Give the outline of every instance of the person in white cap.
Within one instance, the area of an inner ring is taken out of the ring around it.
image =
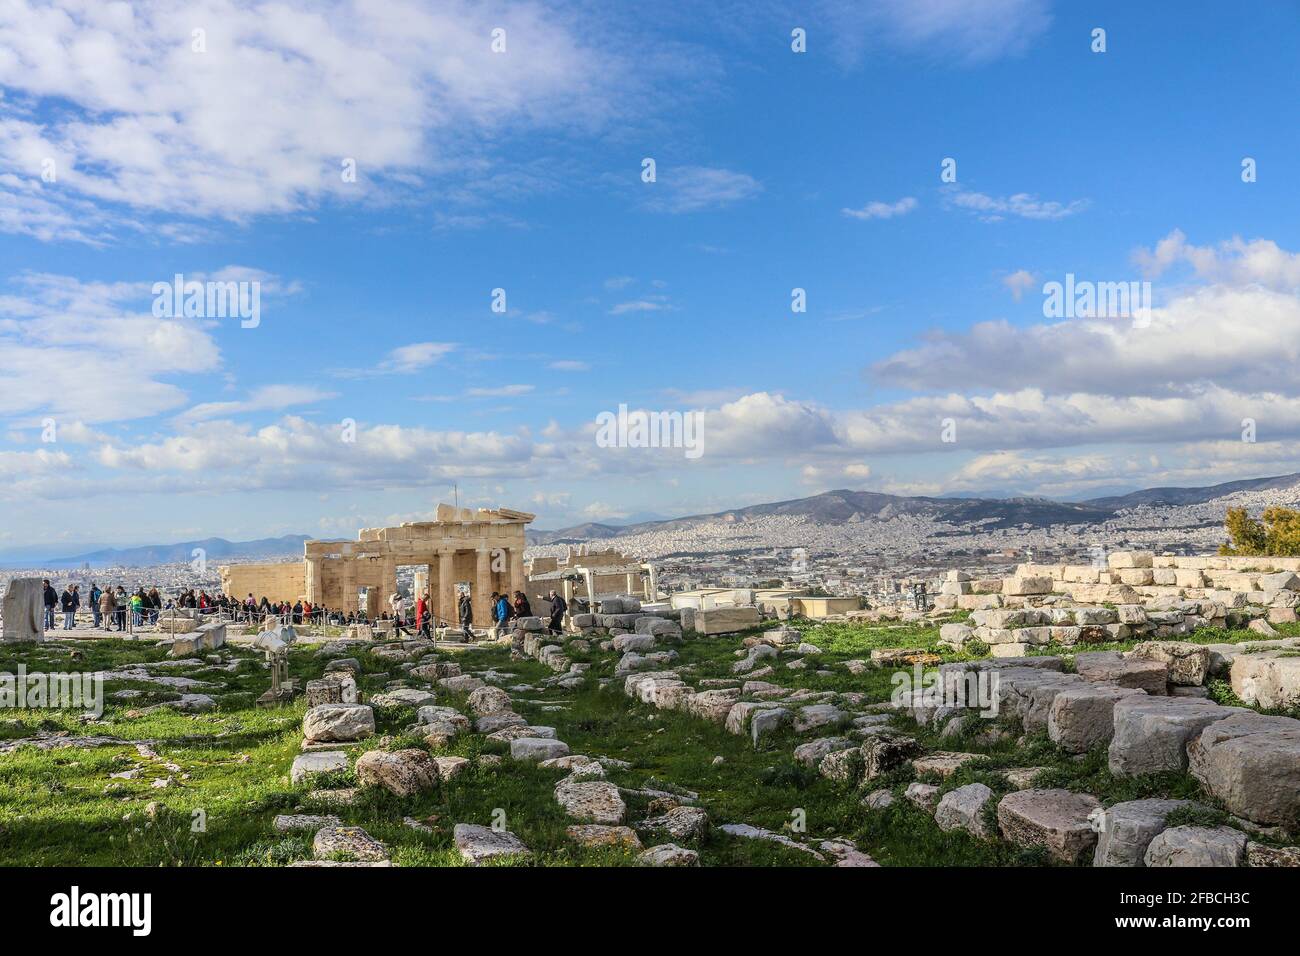
[[[398,592],[394,592],[389,599],[390,606],[392,610],[394,624],[393,629],[394,636],[408,634],[404,627],[406,603],[404,597]]]

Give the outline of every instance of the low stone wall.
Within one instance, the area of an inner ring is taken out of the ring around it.
[[[1109,553],[1106,566],[1021,564],[1010,577],[976,580],[963,571],[950,571],[935,604],[938,609],[982,610],[1047,603],[1061,597],[1085,604],[1150,604],[1154,601],[1167,600],[1219,603],[1228,611],[1252,608],[1286,609],[1292,612],[1273,615],[1273,623],[1295,619],[1293,610],[1300,602],[1300,558],[1257,558],[1214,556],[1184,557],[1155,555],[1151,552],[1132,551]]]

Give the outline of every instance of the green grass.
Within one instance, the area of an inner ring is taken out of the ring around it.
[[[470,766],[454,779],[411,799],[366,789],[351,806],[327,806],[288,782],[289,767],[299,752],[304,701],[264,710],[252,703],[270,684],[260,655],[228,646],[221,655],[239,666],[229,673],[204,663],[160,671],[219,684],[195,690],[217,699],[217,710],[195,715],[146,708],[179,696],[169,689],[134,681],[108,681],[104,694],[135,688],[144,694],[127,702],[109,699],[100,722],[64,711],[11,711],[0,722],[0,742],[51,732],[112,737],[123,742],[97,748],[21,749],[0,756],[0,858],[6,865],[280,865],[311,857],[310,839],[299,833],[277,834],[271,822],[280,813],[333,813],[387,844],[398,866],[461,865],[451,837],[454,824],[503,822],[533,850],[533,866],[630,865],[636,853],[616,848],[582,849],[565,836],[570,821],[553,798],[553,787],[565,772],[504,760],[492,766],[479,758],[509,749],[471,733],[433,753],[466,756]],[[593,665],[582,687],[569,691],[539,686],[552,672],[532,660],[511,660],[508,648],[470,649],[455,655],[467,672],[492,668],[536,689],[513,693],[517,710],[535,724],[553,725],[575,754],[614,758],[630,765],[607,773],[619,786],[695,792],[713,824],[748,823],[812,844],[831,838],[851,839],[883,865],[1022,865],[1047,863],[1042,855],[939,830],[929,816],[900,797],[914,775],[909,765],[855,790],[826,780],[791,757],[798,740],[789,734],[766,738],[758,750],[749,740],[685,713],[657,710],[624,696],[621,680],[607,683],[618,655],[599,652],[594,641],[590,652],[569,654]],[[946,780],[931,779],[945,790],[978,780],[1000,795],[1009,789],[999,769],[1033,766],[1046,768],[1038,784],[1092,792],[1107,803],[1153,795],[1196,798],[1218,813],[1187,774],[1122,780],[1108,774],[1104,748],[1079,758],[1059,751],[1042,734],[1027,738],[1012,724],[998,740],[987,739],[990,721],[968,719],[956,737],[941,738],[937,728],[918,728],[896,717],[927,749],[962,750],[983,755]],[[889,700],[893,666],[851,674],[842,664],[884,647],[937,649],[937,627],[795,622],[806,641],[822,649],[802,671],[773,660],[772,682],[811,690],[861,693],[865,703]],[[97,640],[0,647],[0,671],[91,670],[163,662],[165,652],[142,641]],[[713,829],[694,845],[705,865],[821,865],[812,856],[765,841],[731,837]],[[690,679],[729,678],[743,635],[681,642],[677,664]],[[393,738],[385,746],[426,746],[421,737],[404,733],[415,716],[409,708],[381,708],[377,713],[377,735]],[[399,665],[361,649],[361,690],[371,695],[405,674]],[[300,682],[319,676],[327,661],[305,646],[290,654],[290,674]],[[887,810],[866,809],[862,795],[883,786],[900,798]],[[1247,631],[1201,631],[1188,639],[1208,643],[1258,638]],[[628,796],[629,819],[639,820],[653,809],[645,796]],[[438,690],[438,702],[466,710],[465,697]],[[1133,641],[1043,652],[1130,648]],[[1212,682],[1211,694],[1225,703],[1233,699],[1225,683]],[[141,757],[134,743],[147,741],[158,758]],[[328,783],[354,786],[350,772]],[[405,817],[422,821],[428,832],[405,825]],[[641,834],[646,847],[669,839]],[[945,662],[971,656],[944,650]],[[110,776],[137,768],[133,780]],[[1300,625],[1282,625],[1278,630],[1300,634]],[[169,778],[170,786],[154,789],[152,781]]]

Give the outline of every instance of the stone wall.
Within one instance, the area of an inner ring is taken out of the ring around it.
[[[305,596],[304,564],[300,561],[271,563],[226,565],[219,568],[223,593],[242,602],[250,592],[258,602],[264,596],[274,602],[285,601],[294,602]]]

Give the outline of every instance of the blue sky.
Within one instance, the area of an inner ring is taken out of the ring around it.
[[[462,503],[532,509],[540,527],[717,510],[844,487],[919,494],[988,492],[1080,497],[1157,484],[1201,484],[1298,470],[1291,448],[1300,428],[1300,291],[1294,67],[1300,15],[1290,3],[1145,5],[1028,0],[617,5],[576,3],[40,4],[19,0],[0,11],[0,549],[291,533],[350,537],[358,527],[425,517],[458,483]],[[175,275],[259,281],[262,321],[154,317],[152,286]],[[1042,285],[1070,274],[1097,282],[1151,281],[1155,308],[1149,324],[1122,317],[1044,318]],[[593,421],[618,407],[703,412],[703,452],[597,446]],[[790,50],[793,28],[807,30],[807,53]],[[807,313],[790,310],[794,287],[807,290]],[[506,314],[490,311],[492,289],[506,290]],[[940,182],[945,157],[957,160],[957,182]],[[343,158],[357,160],[357,182],[341,181]],[[641,182],[643,158],[656,160],[657,182]],[[1257,182],[1242,182],[1243,158],[1257,161]],[[505,53],[490,50],[493,28],[506,29]],[[339,440],[343,420],[356,421],[358,441]],[[1106,29],[1106,52],[1091,52],[1096,27]],[[1244,418],[1257,422],[1256,441],[1241,441]]]

